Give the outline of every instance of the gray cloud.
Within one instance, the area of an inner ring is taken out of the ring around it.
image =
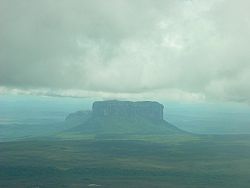
[[[249,102],[250,90],[248,82],[250,78],[250,42],[250,14],[247,8],[250,2],[243,0],[236,1],[232,0],[182,0],[176,1],[156,0],[113,0],[107,1],[97,0],[87,1],[83,0],[37,1],[0,0],[0,93],[17,93],[49,95],[92,96],[134,98],[162,98],[180,100],[200,100],[211,99]]]

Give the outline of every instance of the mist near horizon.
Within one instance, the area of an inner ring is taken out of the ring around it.
[[[164,118],[181,129],[195,133],[204,134],[250,134],[250,106],[239,103],[208,103],[204,102],[200,103],[184,103],[160,101],[165,106],[164,113]],[[95,99],[94,98],[90,99],[55,97],[25,96],[8,95],[0,97],[0,104],[2,107],[0,110],[0,130],[2,125],[25,124],[37,125],[42,126],[43,124],[63,122],[67,116],[71,113],[82,110],[90,110]]]

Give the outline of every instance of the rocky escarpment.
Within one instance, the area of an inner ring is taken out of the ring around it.
[[[135,117],[141,117],[152,120],[163,120],[163,112],[164,106],[161,104],[157,102],[145,101],[136,102],[126,101],[121,101],[114,100],[110,101],[98,101],[93,103],[92,112],[94,117],[115,116],[120,116],[132,118]]]

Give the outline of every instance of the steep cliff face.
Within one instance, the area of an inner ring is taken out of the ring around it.
[[[141,117],[152,120],[163,120],[163,112],[164,106],[161,104],[157,102],[145,101],[140,102],[122,101],[113,100],[111,101],[98,101],[93,103],[92,111],[94,117],[116,116],[119,116],[132,118]]]

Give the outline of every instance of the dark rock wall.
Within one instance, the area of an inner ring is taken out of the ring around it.
[[[113,115],[117,116],[130,117],[136,117],[140,116],[148,119],[155,120],[163,120],[163,110],[164,106],[161,104],[157,102],[145,101],[139,102],[121,101],[113,100],[111,101],[98,101],[93,103],[93,107],[92,108],[93,112],[93,116],[98,117]]]

